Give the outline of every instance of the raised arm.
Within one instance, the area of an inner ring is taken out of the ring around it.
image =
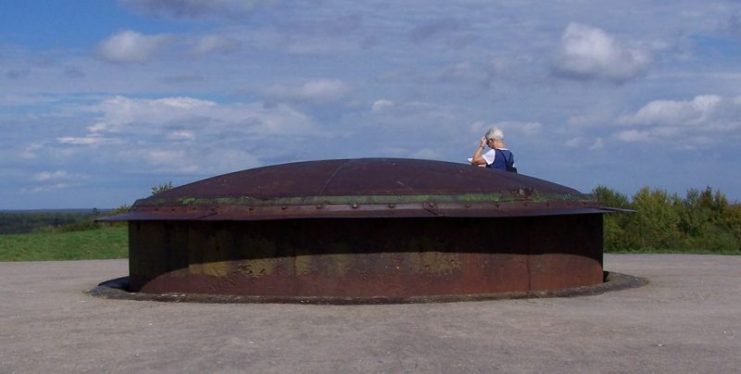
[[[474,153],[472,157],[471,164],[472,165],[476,166],[485,165],[487,164],[486,160],[482,157],[482,153],[486,147],[487,143],[487,139],[484,137],[482,137],[479,144]]]

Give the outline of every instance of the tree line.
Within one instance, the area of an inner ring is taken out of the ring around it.
[[[631,210],[635,212],[607,214],[604,220],[604,251],[669,252],[741,253],[741,204],[729,202],[725,195],[718,191],[708,187],[703,190],[689,189],[684,197],[659,189],[642,188],[630,198],[622,194],[600,185],[592,191],[593,197],[604,206]]]
[[[107,211],[105,210],[92,209],[90,210],[42,210],[20,211],[0,211],[0,235],[7,234],[25,233],[39,231],[79,231],[98,228],[98,227],[93,221]]]

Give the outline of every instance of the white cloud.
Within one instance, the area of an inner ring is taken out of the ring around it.
[[[57,170],[53,171],[45,171],[37,173],[31,176],[32,180],[38,184],[36,187],[28,189],[23,189],[27,192],[42,192],[66,188],[76,186],[80,180],[88,179],[88,175],[71,173],[63,170]]]
[[[98,145],[104,143],[106,139],[102,137],[93,134],[88,136],[78,137],[70,136],[58,137],[57,139],[58,143],[62,144],[71,145]]]
[[[35,193],[44,192],[67,188],[76,186],[71,184],[63,182],[56,183],[47,185],[38,186],[33,188],[25,188],[21,190],[24,192],[30,192]]]
[[[616,134],[616,137],[620,140],[627,142],[648,142],[652,137],[650,131],[640,130],[624,130],[626,131],[621,131]]]
[[[307,82],[298,86],[292,86],[276,85],[268,87],[264,92],[268,97],[278,100],[285,100],[316,103],[326,103],[338,101],[346,95],[350,90],[349,86],[340,80],[321,79]]]
[[[421,118],[429,119],[428,117],[442,116],[447,117],[449,116],[448,108],[443,105],[436,105],[432,103],[419,101],[396,102],[388,100],[383,99],[375,101],[371,108],[374,114],[378,116],[404,117],[411,118],[417,117]]]
[[[58,180],[67,180],[71,178],[71,177],[66,171],[58,170],[53,172],[47,171],[37,173],[32,177],[36,181],[42,182]]]
[[[507,128],[511,128],[515,131],[518,131],[522,134],[526,136],[532,136],[540,134],[542,129],[542,124],[536,122],[513,123],[510,127],[510,123],[506,122],[502,125]]]
[[[131,150],[120,150],[117,157],[121,159],[132,159],[143,165],[147,165],[149,171],[160,173],[175,173],[185,174],[202,173],[206,171],[210,174],[220,173],[260,166],[261,162],[258,157],[246,150],[223,147],[215,148],[203,148],[193,143],[189,148],[176,148],[163,145],[156,147],[141,147]]]
[[[211,53],[227,53],[236,50],[239,46],[239,42],[232,38],[219,35],[206,35],[198,39],[193,48],[193,53],[201,55]]]
[[[634,114],[625,116],[620,119],[620,122],[626,124],[649,125],[667,125],[671,126],[686,125],[699,125],[704,123],[716,115],[724,101],[723,97],[716,95],[700,95],[688,101],[660,100],[653,101],[647,104]]]
[[[87,126],[87,130],[92,133],[98,133],[103,132],[107,130],[108,126],[106,123],[101,122],[98,122],[88,127]]]
[[[589,150],[598,150],[604,148],[604,140],[599,137],[592,139],[587,138],[579,136],[568,140],[564,142],[564,146],[568,148],[573,148],[578,149],[585,148]]]
[[[487,123],[483,121],[476,121],[469,126],[469,132],[475,134],[483,136],[486,131],[490,128],[497,127],[503,130],[506,139],[509,134],[513,134],[518,137],[532,137],[540,134],[542,130],[542,125],[538,122],[503,121],[491,123]]]
[[[136,151],[133,156],[138,158],[157,169],[154,170],[182,173],[194,173],[199,171],[200,169],[196,158],[191,157],[185,149],[179,149],[143,148]],[[124,157],[130,157],[133,155],[127,155]]]
[[[687,138],[713,140],[713,151],[700,154],[726,166],[739,157],[739,112],[732,99],[740,77],[732,36],[717,29],[731,14],[727,5],[711,6],[684,0],[668,18],[665,5],[647,1],[638,13],[630,4],[551,2],[422,2],[408,3],[278,2],[262,7],[251,1],[115,0],[145,16],[127,27],[134,31],[120,33],[101,17],[93,29],[110,29],[100,37],[99,56],[81,53],[78,45],[62,39],[31,45],[0,45],[0,125],[0,168],[8,186],[30,182],[28,170],[96,173],[95,182],[128,179],[132,184],[144,174],[168,175],[167,171],[205,176],[246,166],[308,159],[400,155],[463,161],[489,124],[503,127],[507,144],[534,175],[582,188],[599,179],[628,175],[603,166],[614,163],[615,146],[625,148],[624,168],[648,149],[667,155],[650,161],[666,172],[665,160],[692,162],[697,156],[668,154]],[[551,168],[568,144],[591,156],[578,160],[579,174]],[[694,101],[697,93],[717,93],[721,101]],[[59,32],[48,25],[34,25],[39,32]],[[189,18],[197,21],[174,21],[166,17]],[[64,197],[82,199],[81,193],[70,193]],[[18,170],[14,183],[7,170]],[[122,197],[96,189],[114,200]],[[590,84],[571,84],[562,77]],[[105,52],[109,61],[133,63],[104,63]],[[611,152],[590,152],[601,147]],[[267,94],[265,103],[255,97]]]
[[[159,124],[185,122],[201,117],[213,117],[213,109],[219,108],[215,102],[185,97],[171,97],[156,99],[133,99],[121,96],[116,96],[105,100],[90,108],[90,111],[102,114],[100,120],[89,129],[96,132],[102,130],[117,132],[126,127],[147,124]]]
[[[192,141],[196,139],[196,137],[193,131],[183,130],[176,130],[178,131],[173,131],[169,133],[166,135],[166,139],[172,141]]]
[[[690,142],[699,142],[706,143],[708,139],[717,138],[717,142],[728,136],[737,136],[741,126],[741,97],[725,97],[718,95],[699,95],[690,100],[657,100],[649,102],[633,114],[624,115],[618,119],[618,123],[633,128],[616,133],[618,139],[629,142],[670,139],[685,138]]]
[[[39,156],[39,151],[43,149],[43,144],[39,143],[32,143],[23,148],[23,149],[18,155],[20,158],[28,160],[37,159]]]
[[[180,135],[188,133],[193,136],[205,132],[230,129],[253,135],[268,135],[286,132],[309,133],[315,129],[309,117],[284,104],[267,106],[259,103],[221,105],[215,102],[186,97],[172,97],[156,99],[134,99],[120,96],[105,100],[89,109],[100,114],[100,120],[92,127],[96,130],[103,129],[112,134],[117,133],[133,133],[142,134],[165,133],[167,126],[176,126],[181,128]]]
[[[385,110],[387,110],[394,107],[395,103],[392,101],[384,99],[381,99],[376,101],[372,104],[371,109],[374,112],[381,112]]]
[[[126,30],[111,36],[100,43],[97,51],[100,57],[110,62],[120,63],[145,62],[157,54],[169,39],[168,35],[144,35],[134,31]]]
[[[553,67],[556,75],[583,80],[601,79],[619,82],[630,80],[645,70],[651,61],[650,55],[646,50],[625,46],[601,29],[586,25],[575,23],[570,23],[563,32],[559,49],[556,54]]]
[[[309,117],[285,104],[265,105],[259,102],[249,103],[220,104],[215,102],[187,97],[169,97],[154,99],[135,99],[117,95],[85,109],[97,116],[94,123],[84,128],[89,132],[84,135],[69,135],[57,137],[57,144],[80,151],[102,144],[106,144],[106,157],[111,157],[113,162],[139,168],[146,166],[152,172],[194,173],[210,170],[228,171],[249,166],[259,166],[260,160],[253,154],[263,148],[262,140],[289,137],[296,139],[323,135]]]

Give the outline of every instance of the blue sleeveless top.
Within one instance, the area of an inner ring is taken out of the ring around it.
[[[497,169],[506,170],[507,160],[510,164],[514,164],[514,158],[512,152],[508,150],[504,149],[495,149],[496,155],[494,162],[485,166],[488,168],[492,168]]]

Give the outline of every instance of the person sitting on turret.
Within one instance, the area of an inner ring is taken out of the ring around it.
[[[514,165],[514,157],[512,152],[507,149],[503,141],[504,136],[502,130],[496,127],[489,129],[481,139],[479,144],[470,160],[471,165],[516,172]],[[490,150],[482,154],[487,145]]]

